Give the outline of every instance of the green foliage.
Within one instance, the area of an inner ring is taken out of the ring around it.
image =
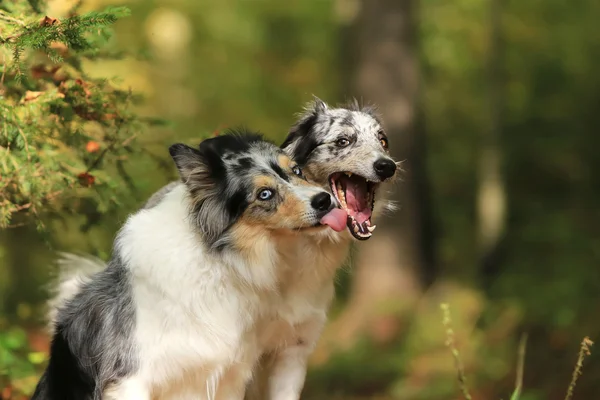
[[[0,75],[4,75],[0,103],[9,108],[11,151],[0,153],[0,207],[5,224],[15,225],[33,220],[45,210],[62,217],[51,224],[53,244],[60,249],[91,252],[107,259],[116,229],[143,198],[175,175],[164,145],[175,140],[197,143],[204,135],[222,127],[243,124],[260,129],[279,142],[301,106],[313,93],[333,102],[355,94],[356,38],[360,33],[352,23],[352,0],[256,1],[223,1],[131,2],[132,18],[80,33],[89,46],[75,52],[65,44],[64,22],[80,13],[75,9],[58,23],[38,28],[45,15],[43,2],[0,0]],[[487,292],[473,283],[482,273],[477,257],[475,209],[480,134],[487,128],[489,117],[486,70],[489,29],[489,2],[420,0],[418,16],[421,94],[429,181],[437,227],[440,280],[455,279],[482,295],[472,322],[460,319],[471,308],[452,297],[457,338],[474,399],[518,396],[513,379],[517,331],[528,329],[526,381],[519,399],[538,400],[559,397],[568,381],[573,350],[570,345],[585,335],[598,336],[600,325],[593,316],[600,300],[600,223],[600,159],[597,155],[600,79],[596,71],[600,54],[600,37],[597,27],[600,2],[589,0],[573,3],[559,0],[503,2],[502,24],[505,54],[501,67],[505,81],[502,146],[509,212],[499,268]],[[455,372],[442,335],[437,298],[426,319],[420,309],[406,323],[406,334],[393,347],[363,342],[310,372],[307,389],[314,399],[391,394],[410,399],[440,400],[457,397]],[[33,229],[23,228],[0,232],[0,313],[11,315],[21,301],[36,307],[45,299],[39,291],[53,257]],[[147,121],[135,116],[137,97],[113,81],[92,78],[109,70],[148,94],[145,111],[177,121],[177,132],[162,130],[159,145],[118,145],[141,131]],[[26,29],[64,37],[39,51],[23,45],[18,65],[13,58],[17,36]],[[573,398],[592,398],[600,391],[599,364],[592,358]],[[121,115],[130,114],[117,130],[117,120],[98,120],[104,102],[116,104]],[[15,124],[28,134],[27,114],[42,134],[25,142]],[[141,49],[155,58],[147,64],[123,57]],[[27,171],[27,143],[32,160],[44,168],[37,176]],[[138,154],[139,149],[161,163],[163,175]],[[342,278],[340,292],[349,292],[351,272]],[[108,35],[114,28],[119,41],[118,50]],[[88,170],[95,183],[86,188],[87,176],[77,177]],[[129,189],[133,185],[146,191],[134,197]],[[0,138],[5,138],[4,114],[0,118]],[[102,150],[86,151],[89,142],[96,142]],[[7,193],[5,175],[9,169],[12,188]],[[32,325],[38,321],[16,319],[13,323]],[[60,90],[61,74],[72,74]],[[95,225],[80,229],[88,217]],[[81,118],[82,106],[93,119]],[[119,173],[125,165],[130,178]],[[111,149],[96,163],[103,149]],[[58,113],[66,122],[53,120]],[[27,360],[25,349],[19,359]]]
[[[129,9],[122,7],[110,7],[102,12],[90,12],[84,15],[74,15],[61,21],[46,16],[40,21],[35,21],[22,25],[14,20],[14,25],[23,27],[2,40],[11,44],[13,56],[13,61],[17,69],[17,77],[21,77],[21,56],[26,49],[43,51],[53,63],[59,63],[64,61],[63,57],[55,47],[57,43],[62,44],[72,51],[80,56],[86,56],[90,54],[96,54],[105,41],[111,37],[110,25],[114,24],[119,19],[129,15]],[[94,35],[89,35],[92,31]]]
[[[110,7],[100,12],[92,11],[79,16],[73,10],[68,18],[56,19],[34,11],[42,5],[19,1],[0,4],[1,55],[3,60],[0,83],[0,112],[3,116],[0,128],[0,229],[34,221],[40,226],[43,222],[43,215],[50,211],[64,210],[77,211],[84,200],[99,212],[106,212],[118,204],[117,195],[127,177],[122,166],[128,155],[138,151],[135,138],[144,131],[149,121],[140,117],[134,107],[140,98],[130,91],[121,89],[113,81],[90,76],[82,66],[85,60],[107,58],[115,55],[106,51],[112,34],[112,25],[119,19],[130,15],[126,7]]]
[[[0,323],[0,365],[0,389],[10,386],[15,386],[16,390],[28,393],[32,392],[36,382],[33,378],[37,372],[37,367],[46,361],[48,355],[44,352],[35,352],[30,349],[25,330],[14,327],[10,329],[5,329]]]

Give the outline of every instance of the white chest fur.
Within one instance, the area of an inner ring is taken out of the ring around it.
[[[260,357],[266,354],[284,354],[287,349],[295,349],[292,358],[299,361],[282,368],[284,386],[291,389],[291,395],[272,394],[271,399],[295,398],[303,383],[306,358],[314,346],[326,321],[327,310],[333,297],[333,277],[348,252],[349,242],[343,235],[323,234],[317,237],[295,234],[258,244],[260,250],[250,263],[234,255],[218,256],[206,251],[188,219],[185,193],[182,186],[175,189],[156,207],[139,212],[128,220],[117,244],[124,262],[131,272],[136,316],[136,347],[140,361],[139,370],[135,376],[110,390],[114,398],[127,399],[131,390],[148,394],[137,398],[184,399],[188,398],[225,399],[243,399],[246,384],[256,372]]]

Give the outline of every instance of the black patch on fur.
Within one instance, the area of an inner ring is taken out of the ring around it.
[[[50,360],[32,398],[36,400],[89,400],[102,398],[102,394],[108,385],[131,374],[137,367],[137,360],[133,352],[133,341],[132,337],[135,326],[135,312],[129,279],[118,253],[114,254],[106,269],[102,270],[59,310],[55,330],[50,349]]]
[[[210,148],[215,154],[222,154],[229,152],[238,154],[248,151],[250,148],[251,144],[258,142],[265,141],[262,135],[258,132],[249,131],[244,128],[237,129],[229,129],[222,135],[204,140],[199,145],[200,150]]]
[[[247,157],[242,157],[237,160],[240,166],[246,169],[250,169],[251,168],[253,163],[251,158]]]
[[[61,324],[56,327],[56,333],[51,343],[50,350],[51,357],[47,368],[40,380],[32,397],[32,400],[57,400],[61,399],[68,400],[86,400],[91,399],[95,391],[95,382],[80,368],[78,359],[71,351],[65,337],[65,327]]]
[[[247,157],[243,157],[236,160],[236,163],[231,166],[232,171],[236,174],[241,175],[251,169],[253,165],[251,158]]]
[[[302,166],[306,164],[310,155],[319,144],[311,133],[312,130],[318,119],[318,114],[313,112],[312,114],[301,120],[291,130],[281,147],[284,148],[297,140],[297,144],[293,149],[293,154],[291,154],[292,158]]]
[[[345,116],[340,123],[340,125],[347,127],[352,127],[354,126],[353,117],[351,114],[349,114]]]
[[[271,161],[270,164],[270,166],[276,174],[284,180],[284,181],[289,182],[289,177],[277,163],[273,161]]]
[[[170,154],[174,160],[182,176],[182,180],[186,182],[187,178],[185,170],[190,168],[190,164],[201,163],[208,167],[211,179],[216,182],[226,180],[226,168],[223,160],[229,155],[242,153],[248,151],[253,143],[264,141],[264,139],[260,133],[240,129],[238,130],[228,130],[225,134],[205,140],[195,149],[180,143],[172,145],[169,149]]]
[[[248,191],[240,187],[233,195],[227,199],[226,204],[226,211],[229,217],[232,222],[236,220],[241,216],[248,206]]]

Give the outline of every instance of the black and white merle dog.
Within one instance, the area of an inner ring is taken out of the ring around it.
[[[332,108],[317,98],[305,111],[291,130],[281,147],[302,169],[308,179],[334,195],[343,212],[336,209],[322,220],[335,229],[323,229],[310,235],[296,235],[283,245],[281,241],[278,255],[279,271],[283,271],[275,280],[277,299],[268,310],[269,316],[264,329],[272,333],[269,338],[263,337],[259,345],[260,361],[253,370],[253,378],[246,391],[246,399],[298,400],[304,384],[307,360],[315,345],[327,320],[327,313],[334,294],[334,275],[347,257],[353,239],[364,240],[370,238],[375,228],[371,221],[374,212],[392,207],[377,196],[383,183],[394,179],[398,168],[388,153],[388,140],[381,124],[373,109],[360,107],[355,102],[346,107]],[[63,276],[50,311],[74,296],[95,271],[104,270],[104,263],[85,257],[68,255],[62,258]],[[152,206],[170,190],[168,185],[149,200],[146,207]]]
[[[356,100],[346,108],[330,108],[322,101],[317,99],[308,108],[291,131],[281,147],[297,162],[305,169],[309,180],[331,190],[348,215],[348,230],[358,241],[370,238],[375,228],[370,222],[375,203],[375,195],[381,183],[395,176],[398,164],[388,155],[388,139],[373,107],[360,107]]]
[[[247,389],[246,399],[259,400],[299,400],[304,383],[307,359],[314,348],[327,319],[326,315],[334,295],[334,275],[347,258],[353,238],[367,241],[372,235],[376,227],[372,223],[373,214],[393,209],[393,204],[376,196],[383,183],[394,180],[397,172],[397,163],[389,156],[388,139],[373,107],[362,107],[355,101],[345,107],[332,108],[318,98],[310,104],[290,131],[281,147],[300,165],[309,181],[316,183],[333,194],[346,215],[346,229],[324,230],[315,236],[299,238],[296,242],[295,261],[301,268],[295,271],[294,285],[282,298],[275,323],[294,327],[300,340],[296,343],[287,343],[264,349],[260,364],[256,369],[253,380]],[[297,307],[300,299],[311,307]]]
[[[271,324],[281,302],[281,289],[294,288],[293,274],[303,267],[296,262],[289,263],[297,239],[321,234],[328,224],[339,230],[344,229],[345,214],[328,191],[307,182],[297,164],[280,149],[254,134],[231,134],[205,140],[197,149],[180,144],[171,146],[170,151],[181,176],[181,182],[172,184],[152,198],[152,203],[129,218],[118,234],[107,267],[89,277],[57,309],[49,364],[36,389],[33,400],[60,400],[241,399],[264,347],[272,344],[300,340],[291,330]],[[299,298],[294,308],[306,309]]]

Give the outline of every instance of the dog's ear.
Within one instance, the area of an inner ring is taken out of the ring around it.
[[[377,106],[372,103],[366,103],[363,101],[359,102],[359,100],[355,98],[351,98],[347,103],[342,105],[342,108],[345,108],[351,111],[355,111],[360,112],[367,114],[377,120],[377,122],[381,124],[379,112]]]
[[[314,128],[321,115],[327,112],[328,108],[327,104],[315,96],[313,101],[307,105],[305,111],[300,117],[298,121],[291,128],[287,137],[280,147],[285,151],[297,162],[302,166],[306,163],[310,154],[316,147],[318,143],[314,134]]]
[[[314,112],[319,113],[323,113],[327,111],[328,110],[328,106],[327,105],[324,101],[317,97],[313,95],[313,102],[309,104],[308,109],[312,109]]]
[[[191,201],[191,208],[190,212],[193,220],[204,237],[210,247],[219,240],[227,228],[234,222],[227,211],[221,198],[222,186],[220,182],[225,179],[226,171],[220,156],[214,144],[209,140],[205,141],[196,149],[183,144],[175,144],[170,147],[169,151],[178,169],[182,180],[189,192]]]
[[[183,182],[192,190],[192,185],[196,185],[200,184],[204,186],[210,183],[210,169],[206,159],[203,153],[197,149],[193,148],[181,143],[177,143],[169,147],[169,152],[175,163]]]

